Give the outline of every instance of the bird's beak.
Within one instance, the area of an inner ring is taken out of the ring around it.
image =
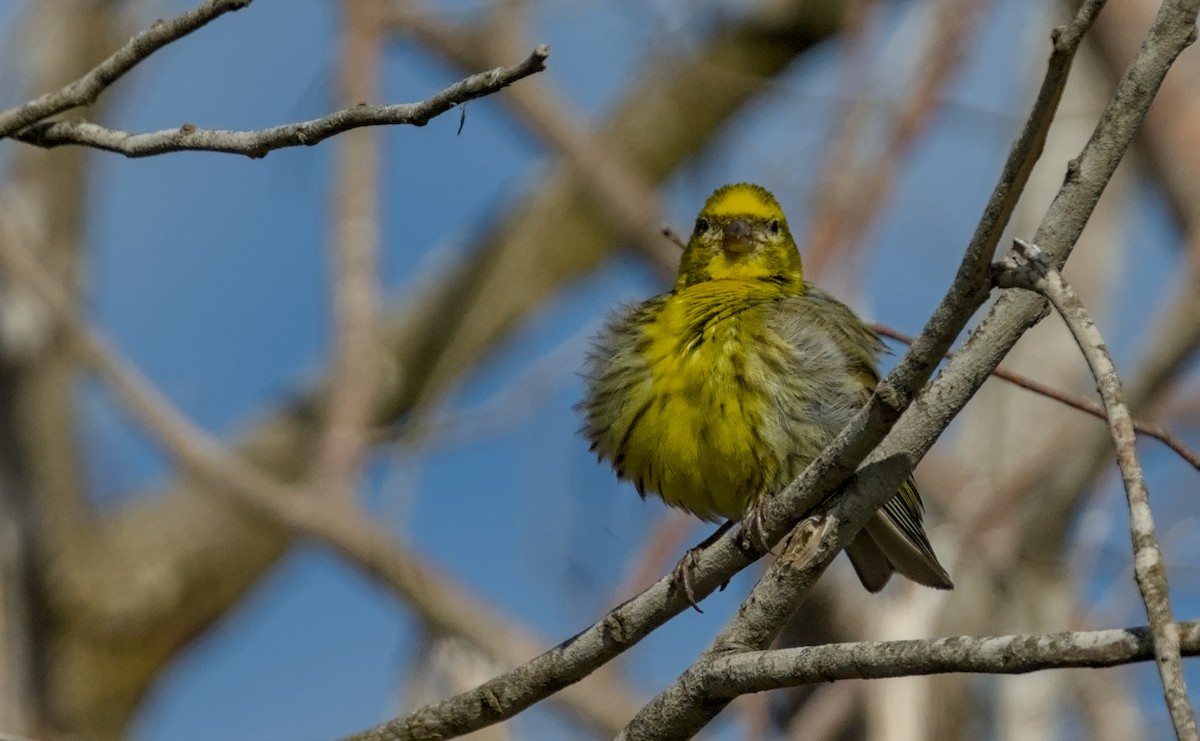
[[[724,226],[723,233],[723,249],[729,253],[742,254],[749,252],[753,247],[753,241],[751,237],[751,228],[749,223],[742,219],[733,219]]]

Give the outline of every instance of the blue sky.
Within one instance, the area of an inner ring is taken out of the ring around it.
[[[226,438],[319,376],[330,337],[325,245],[330,232],[328,192],[334,146],[277,151],[261,161],[216,154],[179,154],[138,160],[95,154],[88,219],[88,306],[107,336],[198,424]],[[642,538],[664,512],[656,502],[643,503],[588,454],[571,407],[582,391],[575,371],[588,332],[608,308],[661,291],[660,278],[632,257],[622,257],[557,297],[453,392],[446,410],[470,410],[521,377],[530,363],[557,349],[566,360],[549,371],[537,402],[489,437],[414,450],[384,449],[367,475],[367,499],[408,539],[452,573],[553,640],[570,636],[602,614]],[[137,739],[324,738],[357,730],[393,715],[418,626],[402,604],[320,548],[299,546],[234,613],[187,651],[165,676],[134,730]],[[869,235],[871,260],[859,306],[914,334],[947,284],[1017,127],[1037,64],[1010,64],[1014,37],[1034,46],[1045,21],[1032,0],[996,1],[948,106],[913,153],[891,201]],[[259,0],[155,55],[115,87],[106,123],[137,132],[172,127],[255,128],[319,116],[332,110],[337,5],[326,0]],[[491,100],[471,102],[461,135],[457,115],[385,132],[383,279],[391,304],[399,306],[434,254],[461,250],[545,170],[538,145]],[[810,202],[838,92],[833,80],[834,50],[826,46],[781,77],[778,94],[745,110],[706,154],[683,167],[663,191],[672,223],[685,226],[713,186],[744,179],[764,182],[792,209]],[[580,2],[538,5],[529,41],[553,46],[549,69],[541,78],[586,115],[599,117],[646,58],[648,41],[677,27],[681,4]],[[93,497],[106,508],[143,496],[170,476],[170,464],[96,383],[83,383],[79,395]],[[1142,290],[1168,282],[1178,239],[1152,190],[1135,197],[1130,232],[1153,237],[1129,270],[1110,334],[1120,358],[1131,358],[1153,305]],[[705,603],[706,614],[686,613],[637,648],[635,686],[648,694],[671,678],[703,647],[752,583],[746,574]],[[459,76],[409,43],[391,43],[384,64],[386,103],[420,100]],[[1154,486],[1177,491],[1189,472],[1153,446],[1144,446]],[[552,738],[563,729],[545,713],[521,726],[533,737]],[[11,40],[12,5],[0,5],[0,30]],[[883,27],[880,43],[902,44],[897,28]],[[164,16],[192,5],[174,0],[154,9]],[[1179,615],[1195,615],[1195,598],[1177,603]],[[893,3],[896,21],[914,10],[908,3]],[[805,213],[791,215],[794,231],[803,231]]]

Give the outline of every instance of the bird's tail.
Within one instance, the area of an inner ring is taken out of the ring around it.
[[[923,529],[923,506],[913,478],[909,477],[897,493],[876,513],[845,551],[864,587],[872,592],[877,592],[884,587],[893,572],[898,572],[917,583],[937,589],[953,589],[953,583],[934,552]]]

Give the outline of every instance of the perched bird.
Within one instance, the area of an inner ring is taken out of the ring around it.
[[[696,219],[673,289],[613,316],[597,338],[585,370],[586,396],[579,406],[592,449],[644,497],[648,492],[707,521],[743,520],[762,499],[778,492],[800,474],[866,401],[878,380],[877,361],[885,346],[880,339],[849,307],[804,280],[801,258],[779,204],[770,192],[757,185],[743,183],[724,186],[711,195]],[[872,592],[882,589],[894,570],[923,585],[943,589],[954,586],[932,549],[922,527],[923,504],[910,477],[846,550],[863,585]],[[686,570],[681,575],[691,599]]]

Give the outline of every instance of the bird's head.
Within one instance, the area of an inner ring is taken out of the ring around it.
[[[682,256],[676,289],[708,281],[727,279],[767,281],[788,288],[802,288],[803,276],[800,256],[779,203],[770,192],[758,185],[739,183],[721,187],[710,196],[697,218],[694,229]]]

